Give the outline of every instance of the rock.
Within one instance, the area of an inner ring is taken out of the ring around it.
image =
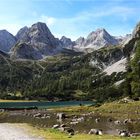
[[[134,30],[133,29],[132,37],[134,38],[138,38],[139,40],[140,36],[140,21],[136,26]]]
[[[16,35],[17,40],[19,41],[23,39],[24,39],[24,37],[26,37],[28,33],[29,29],[26,25],[25,27],[21,28]],[[24,41],[25,40],[23,40],[23,41]]]
[[[76,119],[78,120],[76,121],[81,122],[85,120],[84,117],[81,117]]]
[[[127,103],[134,102],[134,100],[129,97],[126,97],[120,100],[119,101],[118,103]]]
[[[62,49],[62,46],[59,40],[53,36],[49,29],[45,23],[43,23],[39,22],[34,24],[29,28],[25,27],[23,28],[17,33],[18,43],[14,49],[12,49],[12,56],[17,59],[21,58],[22,59],[32,59],[36,60],[41,59],[45,56],[50,55],[54,55],[60,53]],[[19,44],[25,44],[31,49],[29,49],[26,47],[22,47],[22,49],[22,51],[19,51],[19,49],[21,46],[19,47]],[[20,54],[22,53],[22,55]]]
[[[74,129],[70,128],[65,128],[65,131],[70,135],[74,135],[75,132]]]
[[[127,131],[123,130],[122,129],[119,133],[120,136],[125,137],[129,137],[130,135],[131,134]]]
[[[134,30],[133,31],[131,38],[128,39],[123,45],[123,51],[125,56],[129,56],[134,53],[135,47],[137,42],[140,38],[140,21],[136,26]]]
[[[5,112],[5,109],[0,109],[0,112]]]
[[[97,123],[101,122],[100,121],[100,118],[96,118],[95,121]]]
[[[66,125],[65,124],[61,124],[60,127],[66,127]]]
[[[102,135],[103,135],[102,130],[96,129],[91,129],[88,134],[89,134]]]
[[[57,119],[61,120],[66,118],[66,115],[63,113],[57,113],[56,117],[57,115]]]
[[[52,128],[55,129],[59,128],[59,126],[60,125],[56,124],[55,125],[54,124]]]
[[[113,120],[110,118],[107,119],[108,122],[112,122]]]
[[[75,122],[70,122],[71,125],[75,125],[79,123],[78,121],[73,121]]]
[[[4,51],[5,52],[9,52],[12,47],[16,44],[16,38],[11,34],[9,32],[5,30],[0,30],[0,50]]]
[[[46,116],[46,118],[50,119],[52,117],[50,116]]]
[[[71,39],[64,36],[62,36],[62,38],[60,40],[62,44],[63,47],[66,48],[72,49],[72,48],[75,44],[76,43],[71,40]]]
[[[97,29],[97,30],[92,32],[88,35],[86,39],[81,37],[78,39],[77,39],[75,43],[77,44],[73,47],[77,49],[78,49],[78,48],[83,50],[84,51],[89,50],[91,51],[99,49],[103,47],[106,47],[112,45],[118,45],[120,42],[121,41],[112,36],[104,29]]]
[[[84,117],[79,117],[81,118],[75,118],[71,120],[74,122],[81,122],[85,120]]]
[[[117,120],[113,122],[117,125],[121,124],[121,121]]]
[[[41,117],[41,113],[38,113],[34,115],[32,116],[36,118],[39,117],[37,118]]]
[[[132,123],[132,120],[130,119],[125,119],[123,122],[123,124]]]
[[[30,45],[25,43],[20,43],[16,45],[11,51],[12,51],[11,56],[12,59],[30,59],[35,60],[42,59],[43,58],[41,53],[34,48]]]
[[[134,136],[140,136],[140,133],[133,133],[129,135],[133,137]]]
[[[84,46],[85,39],[83,38],[85,37],[79,37],[75,42],[76,44],[80,46]]]
[[[65,130],[65,128],[63,127],[59,127],[58,130],[62,132],[66,131]]]
[[[47,117],[43,116],[42,115],[41,119],[45,119]]]

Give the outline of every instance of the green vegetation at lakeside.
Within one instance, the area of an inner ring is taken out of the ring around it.
[[[123,120],[129,118],[134,120],[139,118],[140,108],[140,101],[136,101],[127,103],[124,103],[120,101],[116,101],[111,103],[106,103],[98,107],[90,106],[82,106],[70,107],[56,108],[52,109],[52,111],[57,112],[64,112],[68,114],[75,114],[79,115],[83,113],[95,112],[95,114],[99,114],[102,116],[111,117],[116,119]],[[52,129],[40,128],[33,131],[32,132],[42,136],[46,138],[55,140],[56,139],[62,139],[69,140],[67,139],[76,140],[97,140],[95,139],[104,140],[139,140],[140,138],[140,137],[125,137],[109,135],[104,135],[100,136],[96,135],[91,135],[79,133],[75,135],[70,138],[68,134],[60,132],[60,131]]]
[[[61,132],[57,130],[51,129],[31,129],[30,131],[36,135],[40,135],[46,139],[47,140],[47,139],[54,140],[70,140],[68,139],[73,140],[139,140],[140,138],[140,137],[132,137],[134,138],[130,137],[132,138],[126,137],[128,138],[123,137],[108,135],[98,136],[100,135],[95,135],[81,134],[77,134],[73,136],[68,136],[70,135]]]
[[[135,120],[139,118],[140,110],[140,101],[131,101],[127,103],[122,100],[118,100],[118,101],[111,102],[109,103],[105,103],[99,106],[77,106],[69,107],[53,108],[48,111],[50,111],[55,113],[59,112],[63,112],[68,115],[78,115],[94,112],[95,116],[97,114],[107,117],[112,118],[123,121],[124,120],[129,118]],[[70,139],[68,134],[60,132],[60,131],[45,127],[43,126],[47,124],[46,123],[45,121],[38,119],[35,120],[31,118],[30,120],[26,119],[26,122],[25,122],[25,118],[22,118],[21,116],[14,117],[15,117],[11,119],[11,122],[8,118],[8,122],[13,123],[22,123],[21,121],[22,120],[25,123],[31,124],[30,125],[35,127],[35,129],[30,128],[32,129],[30,131],[36,135],[40,135],[45,138],[48,139],[53,139],[53,140],[57,139],[61,139],[84,140],[93,140],[97,139],[106,140],[139,140],[140,138],[140,137],[122,137],[110,135],[105,135],[103,134],[102,136],[94,135],[90,135],[81,133],[77,133],[73,136]],[[7,118],[8,114],[8,112],[1,112],[0,114],[0,118],[2,119]],[[21,117],[21,120],[20,120],[20,117]]]
[[[65,112],[69,114],[82,114],[86,113],[93,112],[96,114],[101,114],[99,115],[104,116],[111,117],[117,119],[121,119],[123,120],[128,118],[133,119],[138,119],[140,117],[139,113],[140,115],[140,101],[134,101],[126,103],[122,102],[124,101],[118,100],[120,101],[109,102],[111,103],[105,103],[98,107],[94,106],[77,106],[71,107],[55,108],[51,109],[52,111],[57,112]]]

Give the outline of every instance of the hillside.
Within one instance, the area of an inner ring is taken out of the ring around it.
[[[113,73],[110,75],[106,75],[103,73],[104,65],[108,65],[116,59],[118,59],[116,53],[112,52],[117,48],[111,49],[113,48],[107,50],[103,49],[97,51],[90,54],[77,54],[73,55],[67,54],[63,54],[46,58],[46,60],[36,61],[30,60],[26,61],[20,60],[12,61],[11,59],[4,57],[1,58],[0,69],[1,67],[1,89],[1,98],[12,99],[27,99],[25,98],[34,99],[57,100],[81,100],[81,97],[83,100],[96,99],[101,100],[108,99],[110,95],[110,97],[114,97],[114,93],[110,90],[117,90],[113,87],[113,83],[124,78],[124,72],[117,73]],[[98,61],[98,65],[94,65],[93,62],[95,59]],[[109,95],[103,95],[102,93],[104,91]],[[115,93],[119,97],[122,93]],[[108,55],[104,55],[106,51],[108,51]],[[118,47],[118,53],[120,52]],[[111,53],[112,57],[109,57]],[[104,89],[105,86],[106,92]],[[97,93],[98,90],[98,95]]]
[[[35,53],[40,53],[29,42],[17,44],[13,49],[14,51],[16,48],[18,59],[13,59],[10,55],[12,54],[7,54],[1,51],[0,56],[0,93],[0,98],[5,99],[27,99],[50,100],[96,100],[102,102],[108,100],[114,100],[118,98],[122,98],[124,96],[139,97],[139,47],[139,42],[140,38],[139,31],[139,23],[134,30],[131,37],[125,44],[118,46],[110,46],[101,48],[94,51],[90,53],[86,53],[76,52],[75,50],[71,50],[67,48],[63,48],[59,54],[44,57],[44,59],[36,60],[35,61],[36,57]],[[42,33],[48,33],[46,25],[41,23],[39,23],[32,26],[29,30],[34,31],[33,28],[38,31]],[[32,32],[28,32],[28,35],[33,35],[32,39],[36,42],[40,37],[37,33],[35,38]],[[70,45],[70,40],[64,37],[61,39]],[[25,35],[25,41],[29,37]],[[26,27],[25,33],[28,29]],[[19,32],[19,38],[24,36],[20,36]],[[22,56],[18,55],[22,53]],[[24,29],[23,31],[21,33],[24,33]]]

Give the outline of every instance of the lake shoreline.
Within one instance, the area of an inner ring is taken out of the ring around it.
[[[108,139],[113,137],[118,140],[123,138],[121,138],[112,134],[106,134],[106,129],[110,129],[107,127],[103,128],[103,136],[89,135],[88,133],[92,128],[96,128],[98,129],[103,127],[101,126],[111,125],[114,130],[118,129],[125,130],[130,127],[131,128],[130,126],[133,125],[132,129],[133,128],[131,133],[138,132],[136,133],[140,132],[139,128],[140,124],[139,123],[140,113],[139,109],[140,105],[140,101],[136,101],[127,103],[121,103],[117,101],[110,103],[106,103],[98,107],[94,106],[76,106],[64,107],[45,109],[28,110],[14,111],[7,111],[0,114],[0,122],[17,123],[27,123],[40,129],[37,131],[43,131],[43,133],[47,138],[49,134],[52,138],[59,137],[59,136],[63,137],[68,138],[68,134],[52,128],[55,124],[61,125],[61,123],[57,121],[57,114],[62,113],[64,113],[66,118],[62,121],[62,124],[64,124],[71,128],[75,130],[75,137],[74,135],[72,139],[77,138],[76,140],[80,139],[81,136],[84,136],[86,140],[87,137],[92,140],[91,136],[97,139],[98,136],[101,139],[108,137]],[[69,123],[77,121],[81,118],[81,122],[79,122],[75,125],[72,125]],[[127,119],[131,120],[131,121],[128,125],[123,123],[126,121],[126,123],[127,123]],[[100,119],[99,122],[95,122],[96,118]],[[116,122],[120,122],[120,124],[115,124]],[[137,129],[137,131],[133,131],[133,129]],[[136,137],[135,139],[139,139],[140,137]],[[86,130],[86,132],[83,131]],[[107,122],[110,121],[112,122]]]

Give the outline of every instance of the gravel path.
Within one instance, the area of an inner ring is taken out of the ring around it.
[[[28,130],[26,128],[27,125],[25,124],[18,124],[4,123],[0,123],[0,140],[44,140],[44,139],[40,137],[36,137],[31,134],[29,134]]]

